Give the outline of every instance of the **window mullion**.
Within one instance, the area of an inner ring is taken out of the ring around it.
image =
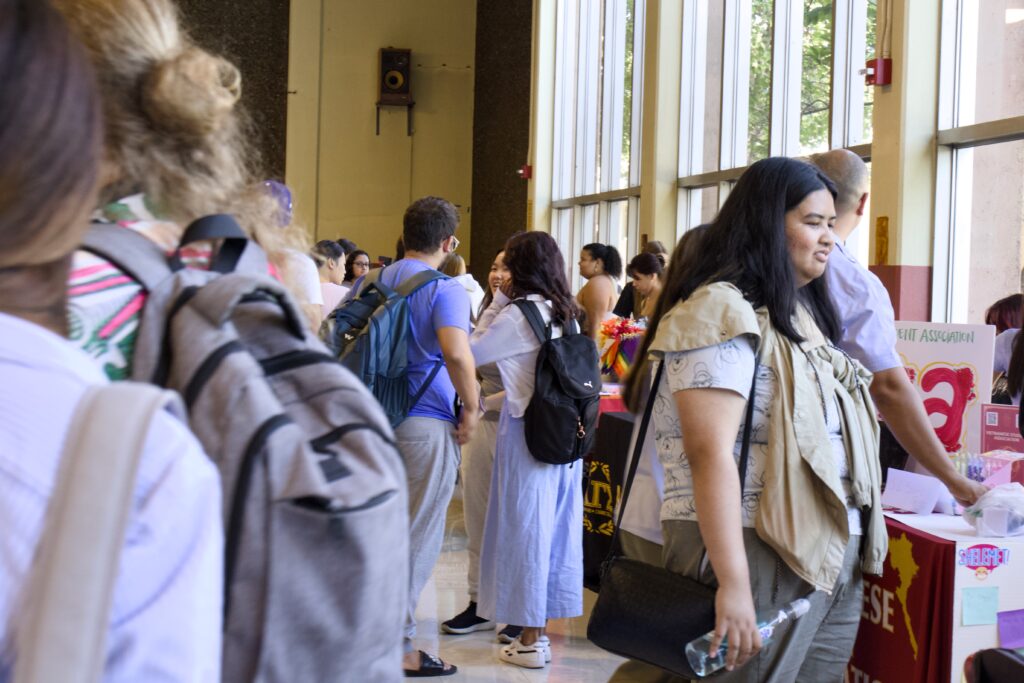
[[[705,0],[687,0],[683,4],[680,105],[680,129],[679,174],[684,177],[702,172],[704,129],[704,102],[706,67],[706,42],[707,8]]]
[[[630,157],[629,186],[634,187],[640,185],[640,179],[642,140],[642,116],[644,63],[646,20],[646,0],[635,0],[633,12],[634,22],[633,40],[632,105],[630,140]]]
[[[617,188],[620,175],[620,167],[622,152],[623,101],[625,85],[625,56],[626,38],[625,31],[626,19],[625,4],[620,0],[605,0],[604,70],[604,90],[602,112],[601,179],[601,192]]]
[[[803,3],[799,0],[775,0],[773,40],[771,120],[769,150],[771,155],[796,156],[800,151],[800,106],[802,61]]]
[[[830,120],[830,148],[846,147],[862,143],[863,138],[863,117],[864,95],[861,71],[866,52],[867,8],[866,0],[835,0],[833,8],[833,47],[831,113]]]
[[[747,161],[747,148],[749,101],[750,43],[751,33],[752,0],[734,0],[725,4],[723,49],[720,164],[719,168],[726,169],[745,165]]]

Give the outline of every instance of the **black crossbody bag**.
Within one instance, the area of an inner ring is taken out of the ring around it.
[[[637,469],[665,364],[661,362],[658,367],[645,408],[633,452],[609,555],[602,566],[601,589],[588,623],[587,638],[609,652],[656,666],[688,679],[698,678],[689,665],[684,651],[687,643],[713,630],[715,626],[715,589],[700,582],[664,568],[624,557],[619,550],[618,536],[629,494]],[[742,497],[749,454],[757,372],[757,359],[747,403],[740,458],[738,465]]]

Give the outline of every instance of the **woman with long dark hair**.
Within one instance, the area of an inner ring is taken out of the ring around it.
[[[500,661],[530,668],[542,668],[550,658],[550,643],[544,632],[549,619],[579,616],[582,612],[582,467],[545,464],[532,456],[525,441],[523,416],[534,391],[536,362],[540,343],[520,308],[511,301],[524,299],[532,303],[550,328],[552,339],[562,336],[563,330],[576,329],[579,312],[567,284],[563,258],[553,237],[543,232],[528,232],[512,237],[506,245],[503,262],[510,272],[470,339],[477,366],[496,363],[506,392],[501,412],[480,562],[480,616],[504,623],[523,625],[522,634],[499,652]]]
[[[618,251],[614,246],[591,242],[582,248],[579,261],[580,275],[588,281],[577,294],[577,301],[585,313],[584,322],[587,334],[592,337],[596,336],[601,324],[614,308],[619,294],[618,280],[622,274],[622,261]]]
[[[649,362],[655,378],[653,424],[658,453],[665,470],[665,497],[662,510],[665,567],[717,587],[714,647],[728,638],[727,670],[722,681],[840,680],[853,646],[860,617],[862,572],[880,574],[888,546],[880,504],[880,470],[877,457],[878,428],[864,370],[831,344],[838,330],[823,276],[833,245],[835,185],[811,164],[785,158],[771,158],[755,163],[743,174],[701,242],[701,249],[673,262],[626,395],[636,403],[640,380]],[[807,596],[811,610],[778,637],[770,649],[762,652],[755,614]],[[741,425],[756,374],[749,455],[742,481],[737,469],[743,440]]]

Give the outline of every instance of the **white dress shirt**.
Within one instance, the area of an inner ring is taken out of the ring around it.
[[[902,361],[895,348],[896,343],[895,316],[888,292],[877,277],[858,262],[840,243],[836,242],[833,252],[830,256],[825,276],[827,280],[831,298],[840,317],[842,338],[839,346],[873,373],[902,366]]]
[[[173,416],[161,412],[152,423],[137,476],[134,505],[121,558],[110,620],[104,678],[108,682],[211,682],[220,680],[223,543],[220,515],[220,488],[217,472],[191,433]],[[56,479],[63,442],[76,406],[88,386],[107,382],[96,362],[63,338],[21,319],[0,313],[0,530],[0,681],[8,679],[13,668],[13,640],[17,627],[17,616],[26,599],[26,581],[43,527],[45,514]]]

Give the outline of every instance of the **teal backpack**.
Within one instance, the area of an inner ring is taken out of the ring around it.
[[[339,305],[327,316],[321,329],[321,337],[343,365],[361,379],[380,404],[393,427],[402,422],[422,397],[444,364],[443,360],[438,360],[415,395],[409,396],[407,345],[410,334],[409,304],[407,298],[431,282],[450,278],[435,270],[423,270],[393,288],[381,282],[379,276],[367,285],[353,298]]]

